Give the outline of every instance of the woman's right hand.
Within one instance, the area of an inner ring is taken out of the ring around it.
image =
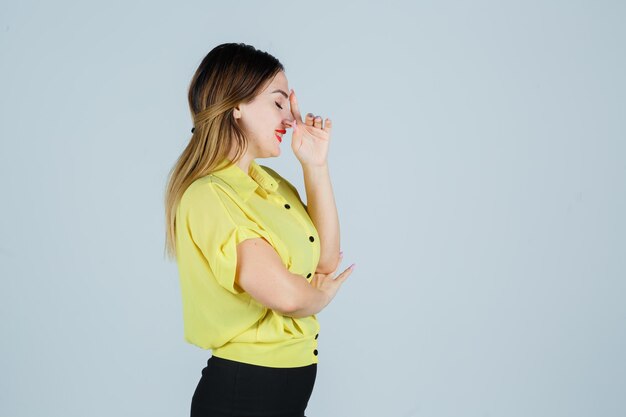
[[[351,273],[354,270],[355,264],[353,264],[336,277],[333,277],[338,269],[329,274],[315,273],[310,282],[311,285],[325,293],[327,297],[327,301],[326,306],[334,298],[339,288]],[[340,264],[344,254],[340,254]]]

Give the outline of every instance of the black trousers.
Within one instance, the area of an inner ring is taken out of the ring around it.
[[[317,363],[306,366],[290,368],[279,368],[260,366],[212,356],[208,360],[192,398],[191,407],[191,417],[251,417],[255,416],[274,417],[306,417],[304,413],[313,389],[317,372]]]

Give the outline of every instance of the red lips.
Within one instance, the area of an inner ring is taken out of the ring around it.
[[[287,133],[286,132],[286,130],[282,129],[284,130],[276,130],[276,132],[283,134]],[[280,142],[282,142],[282,138],[277,134],[275,135],[279,141]]]

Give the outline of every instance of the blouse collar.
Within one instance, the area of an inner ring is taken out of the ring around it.
[[[236,164],[227,159],[226,158],[225,162],[231,165],[215,170],[212,174],[227,182],[245,201],[258,189],[262,195],[266,196],[268,192],[273,192],[277,190],[280,180],[273,177],[266,171],[254,159],[250,163],[248,175]]]

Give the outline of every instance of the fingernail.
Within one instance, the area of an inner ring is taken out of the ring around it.
[[[343,256],[343,251],[340,251],[339,254],[339,256]]]
[[[353,263],[350,267],[351,269],[355,269],[356,263]]]

